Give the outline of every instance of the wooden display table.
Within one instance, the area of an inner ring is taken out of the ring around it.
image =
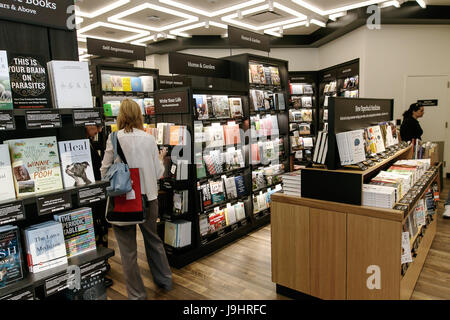
[[[409,266],[406,272],[402,277],[401,250],[402,227],[408,215],[415,211],[413,207],[408,212],[320,200],[285,195],[279,193],[272,195],[271,235],[272,239],[272,281],[281,286],[321,299],[409,299],[411,296],[436,232],[437,218],[435,213],[432,221],[419,232],[421,240],[416,250],[414,260]],[[435,181],[439,181],[439,174],[435,174],[423,189],[425,190]],[[377,289],[375,278],[377,271],[380,285]],[[415,240],[411,239],[411,248]],[[420,198],[426,193],[423,191]]]

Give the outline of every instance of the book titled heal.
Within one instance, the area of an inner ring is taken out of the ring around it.
[[[3,142],[9,145],[13,170],[13,175],[17,196],[24,196],[61,189],[63,188],[58,150],[56,137],[53,136],[49,137],[45,137],[24,139],[10,140]]]
[[[59,141],[59,149],[61,162],[61,166],[63,175],[64,187],[76,187],[90,184],[95,182],[95,181],[90,150],[90,144],[88,139],[79,139],[81,140]]]

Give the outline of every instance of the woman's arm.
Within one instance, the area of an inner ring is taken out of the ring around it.
[[[114,154],[113,147],[111,141],[111,135],[109,135],[107,141],[106,148],[102,162],[102,164],[100,170],[102,179],[106,174],[109,168],[113,163],[114,159]]]

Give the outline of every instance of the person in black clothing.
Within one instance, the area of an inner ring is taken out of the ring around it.
[[[415,103],[410,105],[409,109],[403,113],[403,121],[400,128],[400,134],[402,141],[410,141],[413,139],[417,139],[421,140],[422,135],[423,131],[417,119],[422,117],[424,114],[424,108],[420,103]]]

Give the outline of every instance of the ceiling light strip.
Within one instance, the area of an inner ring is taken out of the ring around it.
[[[203,15],[209,17],[213,17],[244,8],[265,2],[265,0],[257,0],[245,1],[242,3],[231,6],[226,8],[211,12],[207,11],[187,5],[176,1],[170,0],[159,0],[160,3],[162,3],[173,6],[177,8],[183,9],[190,12]]]
[[[302,0],[290,0],[293,2],[307,9],[323,16],[329,15],[358,8],[372,5],[381,3],[387,1],[385,0],[372,0],[359,2],[354,4],[341,7],[324,11]],[[419,1],[424,1],[422,0],[416,0]]]
[[[76,13],[77,15],[82,17],[91,18],[91,19],[101,15],[105,13],[115,9],[126,4],[130,2],[130,0],[120,0],[116,2],[115,2],[100,9],[91,13],[87,13],[80,11],[79,11]],[[77,5],[76,8],[79,8]]]

